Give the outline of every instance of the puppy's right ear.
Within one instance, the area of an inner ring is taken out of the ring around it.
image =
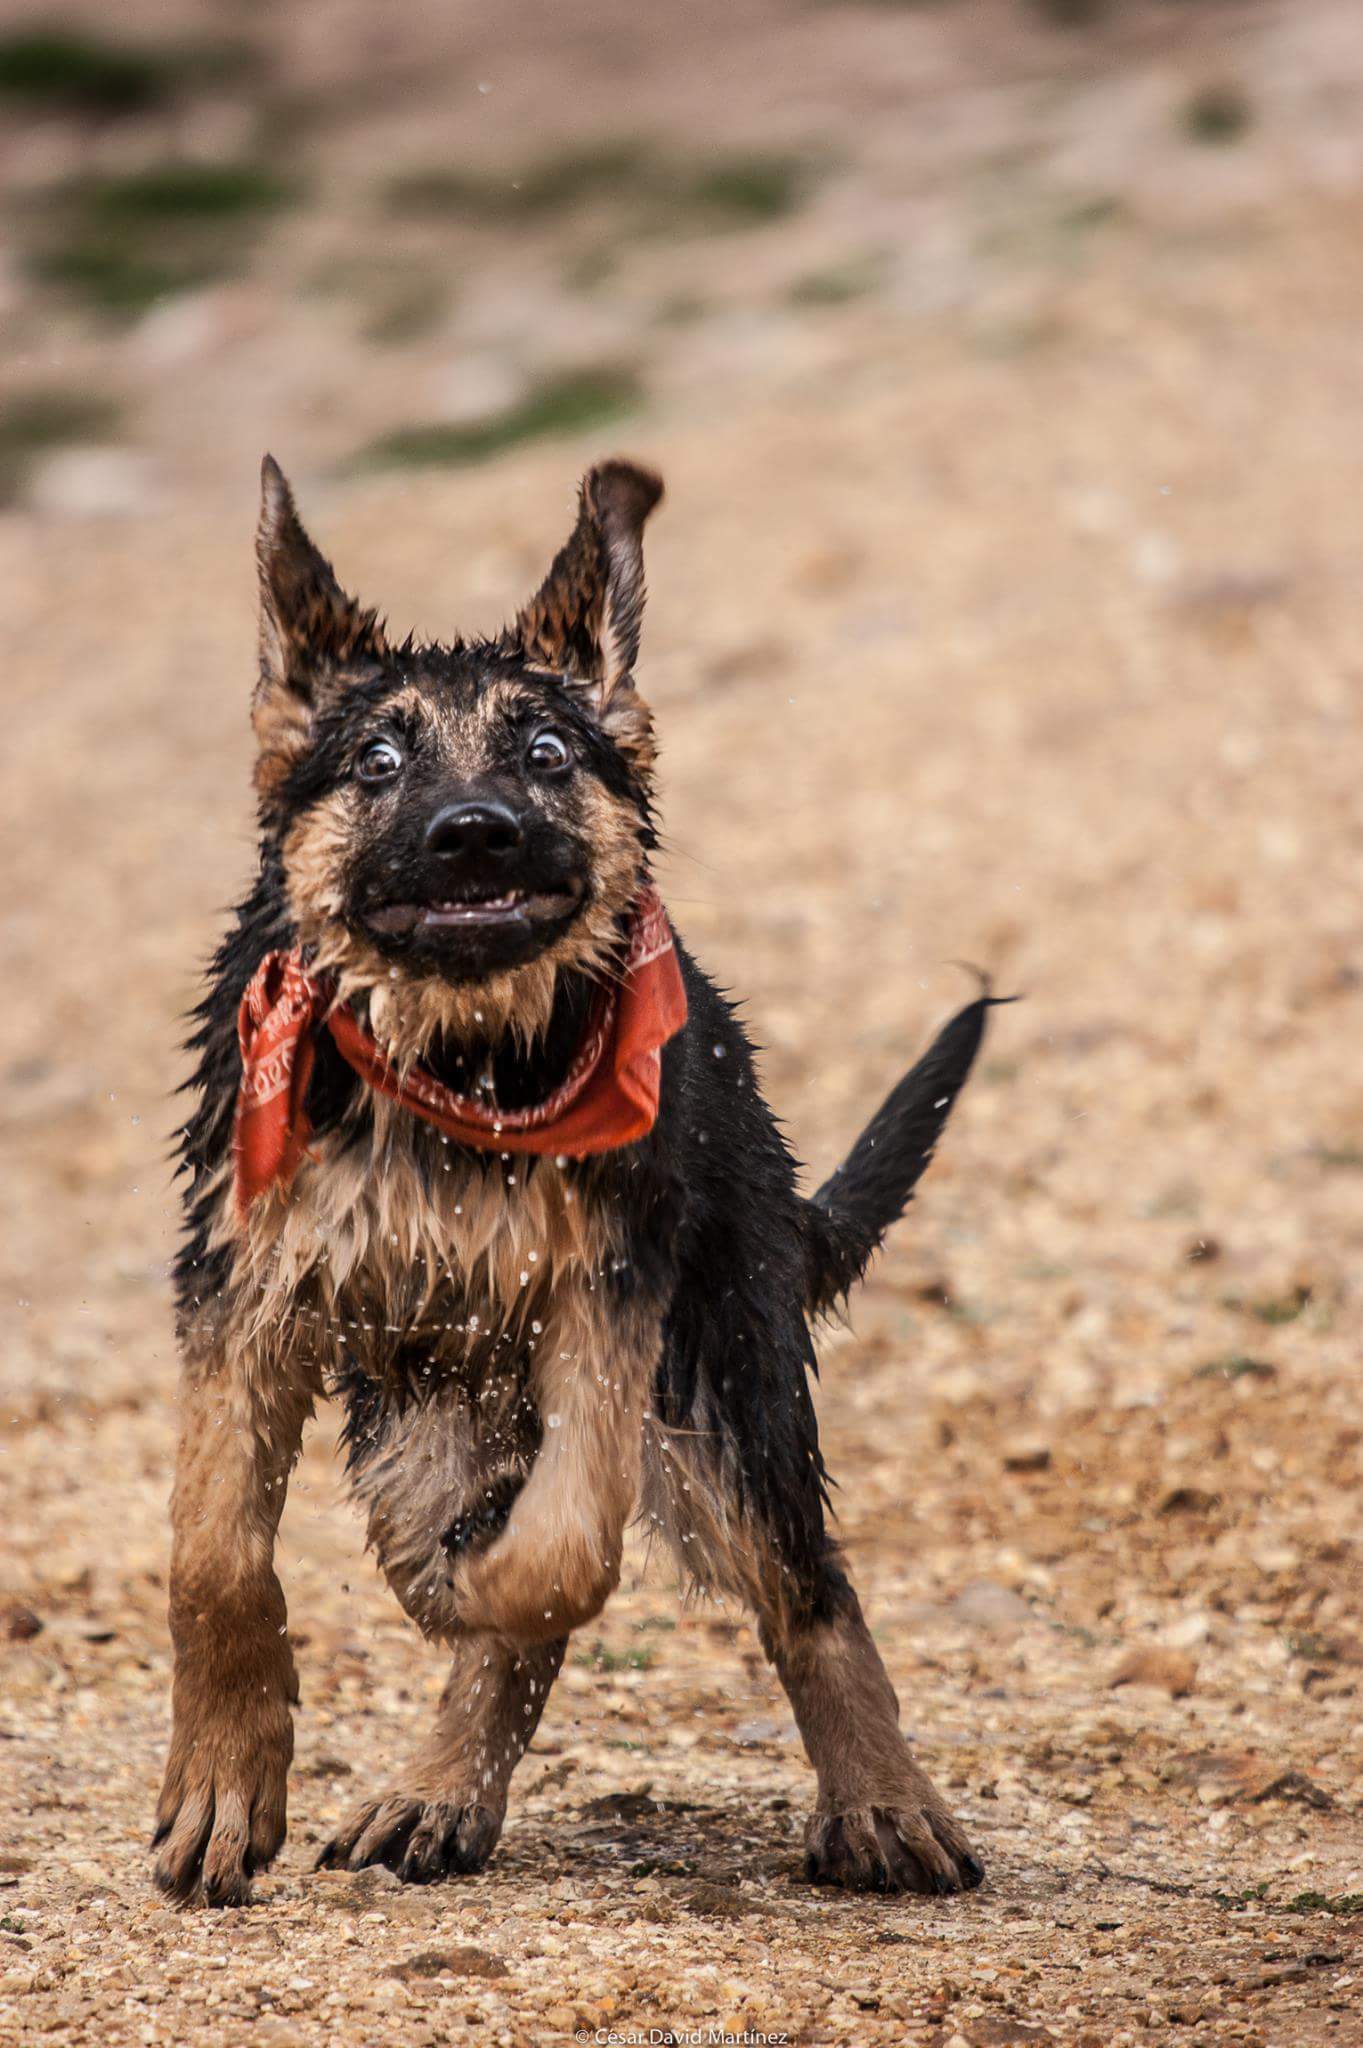
[[[345,665],[381,659],[388,648],[376,611],[364,608],[342,591],[328,562],[319,552],[299,520],[289,485],[275,460],[267,454],[261,466],[262,497],[256,543],[260,585],[260,671],[251,714],[259,748],[256,781],[262,795],[274,791],[307,746],[316,707]]]

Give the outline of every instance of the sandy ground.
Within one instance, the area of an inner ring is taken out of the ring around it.
[[[365,1559],[321,1417],[293,1486],[280,1549],[303,1685],[288,1847],[246,1913],[172,1913],[151,1890],[146,1842],[167,1728],[166,1528],[176,1373],[164,1275],[175,1211],[165,1163],[179,1023],[218,917],[251,866],[245,709],[252,661],[251,503],[225,493],[261,437],[239,392],[217,485],[105,522],[12,512],[0,533],[9,650],[5,752],[1,1417],[0,2041],[83,2044],[549,2042],[655,2028],[752,2030],[805,2043],[1363,2043],[1363,1668],[1359,1258],[1363,1247],[1359,751],[1361,247],[1356,189],[1287,176],[1196,226],[1122,224],[1080,263],[1001,271],[990,306],[862,304],[825,319],[781,388],[698,379],[616,434],[526,449],[474,473],[298,481],[342,573],[404,625],[492,624],[516,602],[561,534],[578,468],[609,440],[660,463],[671,494],[652,536],[644,679],[663,725],[667,901],[703,961],[747,998],[771,1096],[818,1174],[967,986],[952,960],[982,961],[1027,1001],[1002,1013],[935,1167],[853,1312],[824,1342],[820,1410],[848,1555],[924,1761],[965,1818],[990,1868],[982,1893],[943,1903],[849,1899],[802,1886],[798,1837],[811,1786],[787,1708],[742,1614],[678,1606],[667,1570],[638,1552],[608,1613],[576,1640],[486,1874],[425,1892],[378,1873],[313,1875],[310,1861],[343,1809],[418,1735],[442,1676]]]

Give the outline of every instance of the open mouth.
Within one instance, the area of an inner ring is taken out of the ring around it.
[[[377,932],[394,936],[442,930],[527,926],[565,917],[578,907],[584,893],[584,884],[575,880],[553,890],[513,889],[494,894],[467,893],[457,898],[428,902],[389,904],[366,912],[366,922]]]

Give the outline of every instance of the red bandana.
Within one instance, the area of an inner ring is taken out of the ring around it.
[[[526,1110],[500,1110],[480,1100],[457,1094],[419,1066],[401,1075],[346,1007],[337,1007],[330,985],[309,975],[298,949],[265,956],[242,998],[237,1022],[243,1069],[233,1135],[236,1205],[244,1219],[256,1197],[278,1181],[288,1185],[306,1152],[311,1132],[305,1105],[315,1057],[314,1032],[324,1023],[345,1060],[369,1085],[463,1144],[480,1150],[584,1156],[631,1144],[648,1133],[657,1118],[662,1047],[686,1022],[687,1003],[670,924],[657,893],[648,885],[636,900],[620,984],[605,984],[565,1081],[547,1100]]]

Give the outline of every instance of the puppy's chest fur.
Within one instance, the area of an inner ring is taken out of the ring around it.
[[[511,1412],[534,1394],[537,1359],[575,1323],[574,1342],[607,1306],[602,1280],[616,1254],[612,1234],[598,1204],[551,1158],[469,1153],[381,1098],[370,1096],[360,1113],[318,1140],[287,1193],[256,1202],[236,1257],[238,1313],[247,1321],[252,1350],[270,1370],[290,1359],[311,1369],[317,1384],[346,1394],[370,1433],[381,1418],[431,1400],[457,1414],[476,1432],[482,1416],[504,1436]],[[352,1458],[365,1448],[353,1434]]]
[[[285,1198],[271,1196],[254,1205],[239,1260],[249,1271],[253,1350],[263,1370],[303,1370],[347,1401],[345,1436],[352,1487],[366,1511],[370,1544],[409,1614],[433,1637],[458,1627],[455,1571],[461,1557],[497,1540],[552,1431],[557,1455],[578,1458],[611,1383],[613,1292],[606,1277],[616,1252],[603,1213],[569,1168],[546,1158],[469,1154],[402,1110],[372,1098],[360,1119],[320,1140]]]

